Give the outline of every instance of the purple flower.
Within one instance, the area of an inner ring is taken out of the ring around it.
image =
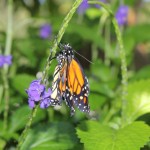
[[[45,99],[43,99],[40,104],[40,108],[44,109],[50,106],[51,104],[51,99],[49,98]]]
[[[96,9],[97,8],[101,8],[102,7],[98,4],[95,4]],[[98,0],[101,2],[106,3],[106,0]]]
[[[52,92],[50,88],[49,88],[47,92],[45,90],[44,93],[42,95],[42,99],[40,103],[40,108],[46,108],[50,106],[51,102],[51,101],[50,97]]]
[[[36,103],[39,102],[40,102],[40,106],[41,108],[45,108],[49,107],[51,103],[51,98],[50,100],[51,92],[52,94],[50,87],[47,92],[46,89],[44,85],[40,84],[40,80],[35,80],[33,81],[32,81],[29,87],[26,91],[28,95],[29,99],[28,97],[28,103],[30,108],[34,108]]]
[[[84,13],[89,7],[88,1],[87,0],[83,0],[79,7],[78,6],[77,13],[80,14],[84,14]]]
[[[0,67],[3,67],[4,63],[4,56],[2,55],[0,55]]]
[[[0,55],[0,67],[3,67],[4,64],[11,65],[12,63],[12,56],[11,55],[3,56],[5,55]]]
[[[30,108],[34,108],[35,106],[35,101],[29,98],[28,100],[29,106]]]
[[[30,85],[28,90],[26,90],[27,93],[30,99],[34,101],[39,101],[42,94],[45,90],[45,86],[40,84],[40,80],[36,80],[32,81]]]
[[[10,55],[6,56],[5,55],[4,60],[5,64],[11,65],[12,63],[12,56]]]
[[[49,24],[45,24],[41,26],[40,29],[40,36],[42,39],[46,39],[50,37],[52,33],[52,29],[50,25]]]
[[[115,15],[116,18],[119,26],[121,26],[127,23],[128,7],[129,6],[123,5],[121,5],[118,9]]]

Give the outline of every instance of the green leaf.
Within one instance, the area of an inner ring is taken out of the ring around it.
[[[99,109],[104,103],[105,101],[106,103],[107,98],[106,97],[99,94],[96,94],[92,92],[90,92],[89,99],[90,109],[93,110]]]
[[[98,123],[99,122],[91,121],[87,121],[85,122],[84,122],[77,127],[77,132],[78,136],[82,139],[80,141],[83,143],[86,150],[92,150],[96,148],[96,149],[105,150],[140,150],[141,146],[142,148],[146,142],[149,141],[150,133],[150,127],[143,122],[135,122],[125,127],[118,130],[113,129],[109,127]]]
[[[11,116],[10,121],[9,131],[7,132],[12,133],[21,129],[24,128],[29,118],[30,112],[31,114],[31,108],[30,110],[29,106],[23,106],[19,108],[15,111],[13,113]],[[40,109],[38,109],[37,114],[35,118],[33,118],[33,122],[36,122],[40,120],[45,116],[43,111]]]
[[[93,74],[94,75],[97,77],[99,77],[101,81],[102,80],[104,82],[106,82],[117,79],[118,78],[114,76],[117,75],[114,73],[116,73],[114,69],[113,67],[113,69],[105,65],[101,60],[98,60],[94,62],[94,65],[91,65],[91,71]]]
[[[146,66],[142,68],[137,72],[136,73],[131,80],[132,81],[134,81],[142,79],[149,79],[150,77],[150,66]]]
[[[90,78],[89,80],[90,86],[90,90],[93,92],[97,92],[102,95],[108,97],[113,98],[115,93],[113,91],[108,85],[109,84],[103,83],[99,83],[99,79],[98,81]]]
[[[4,147],[6,143],[6,141],[4,141],[4,140],[0,138],[0,148],[1,150],[5,148]]]
[[[131,38],[135,40],[136,43],[141,42],[147,41],[150,40],[150,34],[146,34],[146,33],[150,33],[150,24],[141,24],[127,28],[125,33],[124,37],[128,39],[128,38],[131,39]]]
[[[27,96],[27,95],[25,91],[25,88],[26,90],[29,86],[30,82],[34,79],[35,79],[35,77],[27,74],[18,74],[20,75],[16,75],[12,80],[12,84],[13,86],[21,95],[26,96]]]
[[[72,125],[68,123],[64,122],[60,122],[56,123],[48,124],[38,126],[31,130],[30,131],[22,147],[22,150],[30,149],[35,150],[53,149],[58,150],[71,149],[76,145],[77,145],[78,140],[75,134],[75,131]]]
[[[140,116],[150,112],[150,79],[148,80],[142,80],[135,82],[131,83],[128,85],[128,89],[127,102],[125,112],[126,118],[129,123],[136,119]]]
[[[29,63],[31,67],[34,67],[36,64],[36,57],[35,56],[33,47],[34,47],[32,44],[31,39],[22,39],[24,40],[19,40],[16,42],[16,46],[19,51],[20,51],[22,55],[26,56],[29,60]],[[33,63],[30,63],[31,62]]]

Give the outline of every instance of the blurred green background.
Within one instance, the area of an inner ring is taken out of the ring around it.
[[[89,116],[77,110],[74,116],[70,118],[70,109],[64,104],[60,107],[52,107],[42,110],[39,108],[28,135],[23,145],[22,149],[34,149],[38,150],[51,149],[84,149],[83,142],[80,141],[80,136],[76,132],[76,127],[81,124],[86,120],[96,120],[100,124],[109,126],[117,130],[121,124],[121,111],[122,107],[121,96],[121,64],[119,51],[119,47],[111,20],[106,10],[91,5],[83,14],[75,13],[68,26],[62,39],[61,43],[69,43],[75,50],[93,63],[90,63],[78,55],[76,55],[82,66],[89,80],[90,89],[89,102],[91,110]],[[31,81],[36,78],[37,74],[43,71],[52,45],[60,28],[63,20],[73,4],[74,0],[13,0],[12,24],[11,28],[12,36],[11,55],[13,56],[12,63],[8,71],[9,93],[9,105],[7,125],[7,129],[4,129],[4,113],[6,109],[6,105],[4,95],[5,92],[3,76],[3,69],[0,68],[1,73],[0,78],[0,149],[15,149],[20,135],[28,121],[31,110],[28,105],[28,98],[25,89],[28,88]],[[128,6],[128,10],[127,23],[120,27],[122,35],[126,57],[128,72],[128,77],[129,81],[128,85],[127,106],[125,112],[127,118],[127,124],[136,121],[143,121],[150,125],[150,18],[150,1],[134,0],[125,0],[123,1],[111,0],[106,2],[115,15],[119,5],[123,4]],[[6,40],[8,20],[8,1],[2,0],[0,2],[0,54],[5,54]],[[55,59],[50,66],[48,84],[51,88],[53,77],[53,72],[57,63]],[[50,26],[50,30],[48,36],[42,38],[41,29],[45,24]],[[149,143],[141,150],[146,150],[150,149]]]

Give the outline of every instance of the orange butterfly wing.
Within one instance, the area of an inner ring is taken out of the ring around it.
[[[68,70],[68,76],[67,80],[68,84],[68,88],[69,88],[71,93],[73,96],[73,101],[76,106],[82,111],[85,112],[89,112],[90,109],[88,103],[89,87],[88,81],[85,75],[84,74],[82,69],[79,63],[74,59],[73,58],[69,65]]]

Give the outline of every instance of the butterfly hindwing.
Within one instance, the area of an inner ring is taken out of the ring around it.
[[[60,104],[62,100],[61,95],[60,88],[59,90],[60,77],[59,66],[56,66],[53,77],[52,90],[51,99],[52,101],[52,105]]]
[[[66,87],[66,91],[63,93],[63,97],[65,101],[67,106],[70,108],[71,112],[71,116],[74,115],[75,110],[74,107],[73,97],[71,93],[72,92],[70,92],[68,87]]]

